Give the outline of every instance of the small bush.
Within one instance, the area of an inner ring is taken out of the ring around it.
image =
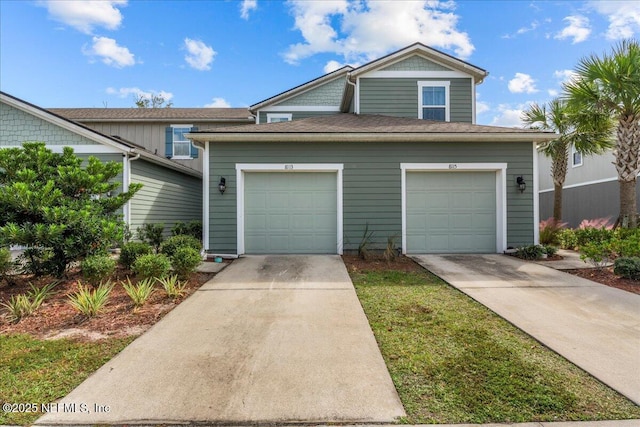
[[[554,256],[557,253],[558,249],[557,247],[550,245],[543,245],[544,250],[546,254],[550,257]]]
[[[559,246],[564,249],[573,250],[577,247],[577,237],[575,233],[575,230],[571,229],[562,229],[556,234]]]
[[[53,282],[41,288],[37,288],[31,284],[31,290],[25,294],[13,295],[7,303],[0,304],[7,309],[9,314],[9,320],[12,322],[18,322],[23,318],[35,312],[50,295],[52,290],[57,284],[59,282]]]
[[[84,279],[88,281],[92,286],[96,286],[113,275],[116,265],[116,261],[107,255],[94,255],[86,258],[81,262],[81,268]]]
[[[153,247],[156,252],[158,252],[162,243],[164,240],[163,231],[164,233],[164,224],[159,223],[159,224],[146,223],[139,227],[138,226],[137,232],[138,238],[142,241],[148,243]]]
[[[75,293],[69,296],[70,304],[78,311],[88,317],[94,317],[103,309],[107,302],[113,286],[110,281],[99,285],[97,288],[93,289],[84,286],[78,281],[79,290]]]
[[[374,233],[373,231],[369,231],[369,226],[366,222],[362,237],[358,247],[358,255],[361,259],[365,260],[369,258],[370,254],[370,246]]]
[[[191,247],[184,246],[177,249],[171,258],[171,261],[173,269],[181,279],[186,279],[190,274],[194,272],[196,268],[202,261],[199,251]]]
[[[4,279],[10,272],[14,268],[15,264],[12,260],[11,253],[8,248],[0,248],[0,281]]]
[[[202,221],[194,220],[187,223],[179,222],[174,225],[171,230],[172,235],[188,235],[193,237],[201,241],[202,239],[202,231],[203,233]]]
[[[121,283],[127,294],[133,302],[136,308],[141,307],[150,297],[154,291],[154,279],[149,278],[141,281],[136,285],[132,284],[129,278],[127,278],[126,282],[121,282]]]
[[[35,247],[31,247],[24,250],[22,254],[18,256],[18,264],[22,267],[19,269],[21,273],[32,275],[38,277],[54,273],[53,262],[53,253],[50,249],[46,249]]]
[[[395,260],[398,256],[398,252],[396,242],[398,237],[399,236],[395,235],[393,236],[389,236],[387,240],[387,245],[383,255],[386,261],[389,262],[395,261]]]
[[[595,244],[608,241],[612,238],[614,234],[613,230],[605,228],[579,228],[574,230],[576,237],[576,246],[580,249],[584,246],[590,243]]]
[[[517,257],[526,260],[536,260],[542,258],[545,252],[543,246],[539,245],[531,245],[518,248],[515,255]]]
[[[601,229],[603,228],[609,230],[613,229],[613,223],[610,222],[611,218],[607,217],[605,218],[587,219],[583,219],[579,225],[577,229],[583,229],[590,228]]]
[[[189,247],[194,249],[199,252],[202,247],[200,241],[192,236],[184,235],[177,235],[169,238],[163,243],[161,247],[160,252],[166,255],[171,258],[174,255],[178,248],[185,247]]]
[[[130,242],[122,245],[119,259],[119,263],[129,270],[132,266],[135,261],[136,261],[138,257],[149,254],[153,253],[153,248],[149,244],[142,242]]]
[[[632,229],[626,229],[620,228],[615,231],[613,241],[612,239],[612,244],[617,255],[621,257],[640,257],[640,228]]]
[[[622,277],[634,280],[640,280],[640,257],[622,257],[615,260],[614,265],[614,273]]]
[[[566,222],[559,222],[553,218],[549,218],[549,219],[541,221],[539,225],[540,233],[540,243],[544,245],[553,244],[559,244],[558,235],[559,231],[565,228],[567,224]]]
[[[179,281],[177,275],[172,275],[158,280],[163,287],[167,296],[174,299],[178,298],[184,294],[187,281]]]
[[[139,257],[133,264],[132,269],[135,273],[138,276],[142,279],[153,278],[161,278],[167,275],[171,267],[170,259],[165,254],[147,254]]]
[[[611,242],[605,241],[603,242],[595,242],[583,244],[580,248],[580,257],[583,261],[588,262],[597,268],[602,268],[611,262],[611,260],[615,258],[615,254]]]

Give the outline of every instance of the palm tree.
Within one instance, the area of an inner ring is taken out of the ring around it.
[[[611,146],[611,121],[604,114],[588,116],[579,110],[571,110],[565,100],[555,98],[547,104],[540,105],[535,102],[523,112],[521,119],[528,127],[538,129],[555,131],[559,138],[538,145],[538,150],[551,159],[551,174],[554,184],[554,198],[553,217],[558,223],[562,218],[562,193],[567,171],[570,147],[574,146],[576,150],[583,154],[593,154],[600,153]]]
[[[581,59],[576,68],[577,78],[564,86],[570,105],[587,112],[598,114],[606,114],[616,121],[616,141],[614,155],[620,190],[620,215],[616,224],[623,227],[635,227],[638,223],[636,192],[637,177],[640,172],[640,46],[637,40],[625,40],[615,46],[610,54],[604,54],[602,58],[592,55]]]

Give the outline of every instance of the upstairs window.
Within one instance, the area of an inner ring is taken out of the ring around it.
[[[572,146],[572,167],[578,167],[583,165],[583,160],[582,155],[583,154],[578,151],[576,151],[575,147]]]
[[[290,113],[267,113],[267,123],[287,122],[292,120],[292,114]]]
[[[185,135],[190,132],[198,130],[197,128],[191,125],[172,125],[166,128],[165,155],[167,158],[176,159],[193,159],[198,157],[197,149],[193,146],[190,140]]]
[[[449,102],[449,82],[445,81],[418,81],[418,100],[419,107],[418,116],[420,119],[440,121],[450,121]]]

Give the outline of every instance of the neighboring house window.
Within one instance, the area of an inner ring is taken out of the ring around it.
[[[449,102],[449,81],[418,81],[418,105],[419,109],[418,114],[419,119],[442,121],[450,121]]]
[[[578,167],[583,165],[583,162],[582,153],[576,151],[575,147],[572,147],[572,167]]]
[[[290,113],[267,113],[267,123],[273,123],[291,121],[292,119],[292,114]]]
[[[198,130],[197,128],[191,125],[172,125],[166,128],[165,155],[167,158],[176,159],[193,159],[198,157],[198,150],[194,147],[189,139],[185,135],[190,132]]]

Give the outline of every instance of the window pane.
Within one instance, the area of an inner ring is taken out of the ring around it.
[[[173,148],[174,152],[174,156],[189,157],[190,157],[190,142],[186,142],[174,141]]]
[[[173,128],[173,138],[174,142],[177,141],[188,141],[188,139],[184,136],[185,134],[190,132],[190,128],[179,128],[175,127],[177,128]]]
[[[579,152],[574,152],[573,155],[573,164],[574,166],[581,165],[582,163],[582,154]]]
[[[423,108],[423,116],[422,118],[426,120],[445,121],[446,117],[446,113],[445,108]]]
[[[446,105],[445,98],[445,87],[423,87],[423,99],[422,101],[424,106],[428,106],[435,105],[442,106]]]

